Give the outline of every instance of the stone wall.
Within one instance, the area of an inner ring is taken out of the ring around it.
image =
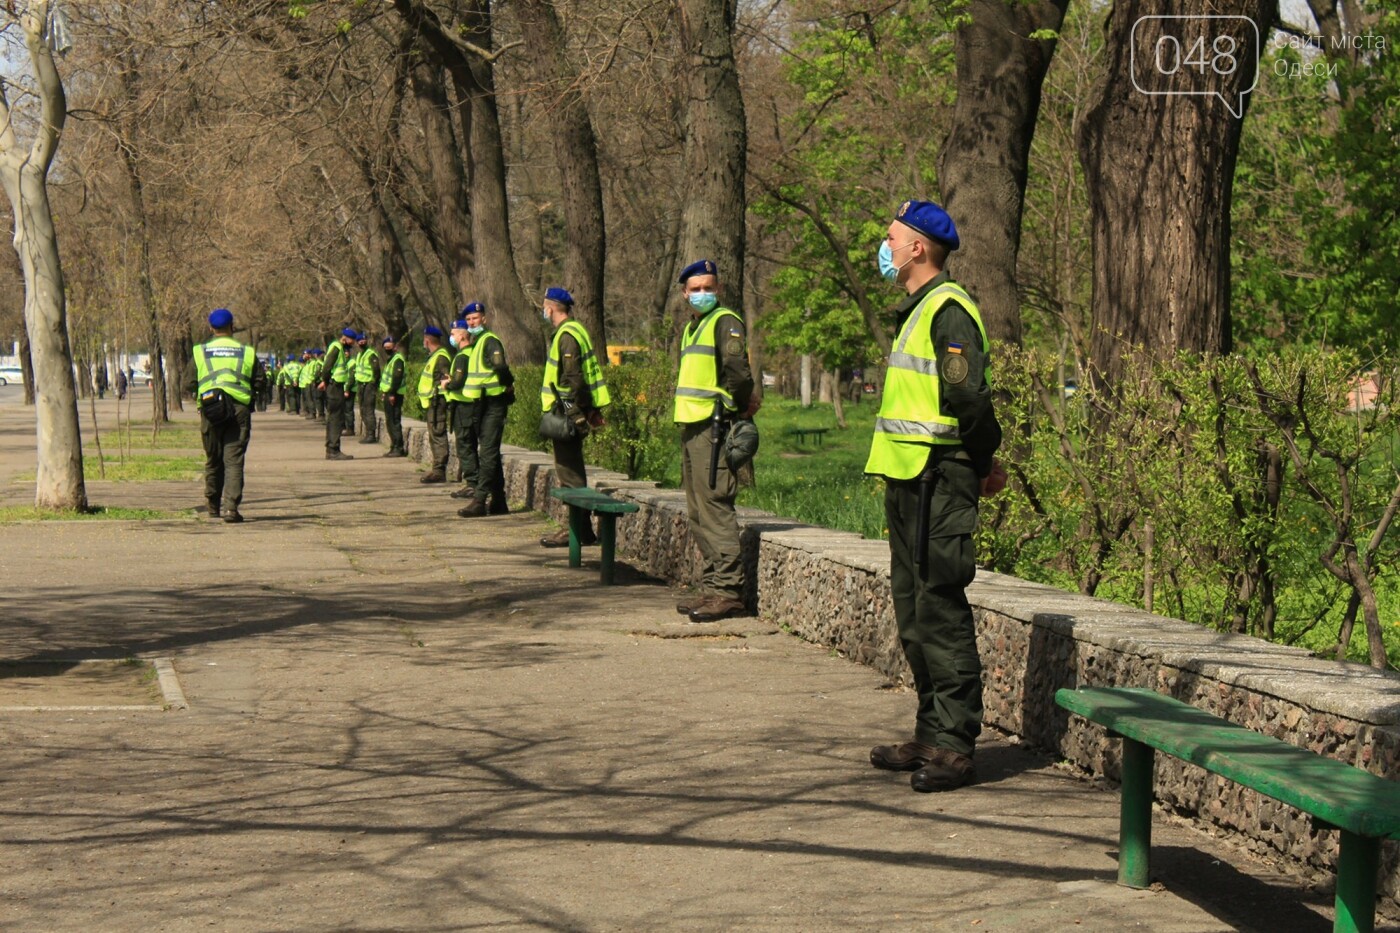
[[[1154,689],[1250,728],[1388,777],[1400,776],[1400,677],[1363,666],[1315,659],[1306,651],[1230,634],[993,573],[980,572],[968,592],[979,626],[987,723],[1057,753],[1086,772],[1118,779],[1120,743],[1054,704],[1054,691],[1063,686],[1134,686]],[[894,630],[886,544],[741,507],[740,520],[749,587],[745,601],[767,620],[878,670],[893,681],[908,683],[909,676]],[[1285,858],[1328,875],[1336,864],[1337,832],[1315,832],[1307,816],[1169,756],[1158,755],[1155,792],[1161,805],[1234,834],[1259,854]],[[683,493],[590,467],[590,484],[640,504],[640,511],[618,521],[618,558],[644,573],[686,587],[698,582],[698,554],[689,537]],[[565,510],[547,494],[552,482],[552,456],[508,446],[504,460],[509,500],[566,522]],[[1400,875],[1395,844],[1387,844],[1381,883],[1383,908],[1400,910]],[[421,425],[411,425],[410,454],[423,459]]]

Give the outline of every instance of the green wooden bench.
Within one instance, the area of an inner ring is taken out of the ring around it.
[[[1400,784],[1227,721],[1151,690],[1120,688],[1083,688],[1057,690],[1056,704],[1105,727],[1123,740],[1118,883],[1139,889],[1148,886],[1154,749],[1191,763],[1311,815],[1317,828],[1341,831],[1337,872],[1334,931],[1372,931],[1381,839],[1400,839]]]
[[[590,512],[599,516],[598,538],[601,549],[601,584],[610,586],[614,581],[615,525],[617,515],[638,512],[638,504],[618,500],[605,493],[589,487],[557,488],[551,490],[551,496],[566,503],[570,509],[569,530],[569,567],[581,567],[581,552],[580,533],[589,519]]]
[[[815,446],[824,446],[824,435],[830,429],[826,428],[793,428],[788,431],[789,436],[796,437],[799,445],[803,445],[808,436],[815,438],[816,443]]]

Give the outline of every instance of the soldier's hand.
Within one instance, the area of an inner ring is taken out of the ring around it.
[[[756,393],[751,396],[749,404],[746,408],[738,417],[742,419],[751,419],[761,407],[762,403],[761,397]]]
[[[980,493],[982,497],[993,497],[1002,491],[1005,487],[1009,476],[998,460],[994,458],[992,468],[988,476],[982,479]]]

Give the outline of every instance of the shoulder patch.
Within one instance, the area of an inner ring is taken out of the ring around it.
[[[940,371],[945,382],[951,385],[961,385],[968,378],[969,368],[967,358],[960,353],[951,353],[945,357],[940,366]]]

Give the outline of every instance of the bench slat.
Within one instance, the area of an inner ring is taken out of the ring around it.
[[[1117,733],[1197,765],[1360,836],[1400,838],[1400,784],[1256,732],[1150,690],[1135,688],[1083,688],[1057,691],[1056,703]]]
[[[570,505],[596,512],[619,514],[633,513],[639,510],[639,506],[635,503],[618,500],[589,487],[578,487],[576,488],[557,488],[550,491],[551,496]]]

